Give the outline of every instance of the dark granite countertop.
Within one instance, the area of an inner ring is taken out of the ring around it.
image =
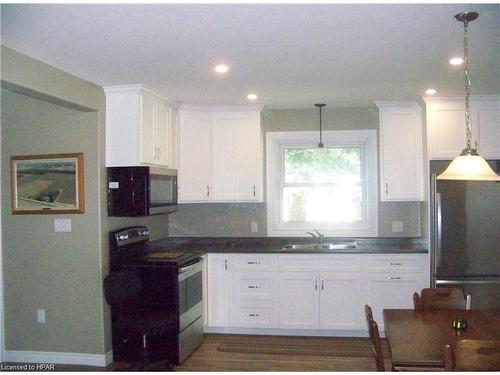
[[[296,250],[282,249],[287,244],[308,244],[316,242],[313,238],[301,237],[286,238],[282,237],[171,237],[152,242],[156,246],[160,246],[170,250],[179,250],[192,252],[209,253],[269,253],[292,254],[324,254],[333,253],[348,254],[357,253],[380,254],[401,254],[428,253],[428,249],[422,244],[420,238],[325,238],[324,243],[337,243],[357,241],[357,248],[353,249],[342,249],[326,250],[322,249],[314,250]]]

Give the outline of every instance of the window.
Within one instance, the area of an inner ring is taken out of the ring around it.
[[[315,228],[329,236],[375,236],[377,232],[377,189],[376,176],[377,172],[376,135],[375,131],[334,131],[324,132],[325,147],[321,149],[317,148],[317,132],[273,132],[267,134],[268,236],[306,236],[305,232]]]

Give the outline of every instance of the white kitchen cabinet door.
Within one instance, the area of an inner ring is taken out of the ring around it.
[[[416,201],[423,200],[424,188],[423,168],[424,162],[422,147],[422,115],[420,107],[417,103],[409,102],[377,102],[380,112],[380,164],[381,201]]]
[[[214,254],[210,253],[207,258],[208,259],[207,268],[207,282],[208,286],[207,290],[208,298],[208,327],[230,327],[230,300],[231,296],[230,281],[230,254]]]
[[[465,128],[464,105],[463,100],[453,100],[455,101],[431,102],[426,104],[427,124],[428,147],[429,157],[430,160],[445,160],[452,159],[458,155],[465,147]]]
[[[171,115],[171,108],[161,101],[157,100],[156,105],[155,139],[156,155],[156,163],[163,166],[170,166],[170,147],[169,143],[171,143],[170,135]]]
[[[261,200],[262,159],[260,113],[256,111],[222,111],[213,112],[212,135],[212,156],[214,191],[213,201],[256,201]]]
[[[169,112],[171,113],[170,128],[170,133],[169,160],[170,160],[169,164],[171,168],[175,169],[179,169],[178,158],[179,146],[178,148],[179,140],[179,120],[178,111],[175,107]]]
[[[478,151],[481,156],[485,158],[492,159],[500,158],[500,97],[495,100],[485,100],[472,103],[471,108],[471,121],[476,124],[477,133],[472,135],[478,142]]]
[[[319,277],[318,273],[304,273],[280,272],[278,275],[278,288],[279,292],[278,301],[278,327],[286,329],[317,329],[319,326]]]
[[[338,273],[334,274],[320,274],[320,321],[319,328],[331,330],[354,330],[363,329],[362,324],[363,313],[364,311],[362,303],[362,282],[360,274],[348,273]]]
[[[140,142],[141,148],[141,162],[148,164],[157,164],[157,155],[155,143],[156,109],[156,100],[153,96],[146,93],[141,93],[141,128],[140,132],[141,136]]]
[[[426,103],[428,150],[430,160],[450,160],[456,157],[465,147],[465,103],[463,97],[444,97],[440,98],[424,99]],[[472,96],[470,101],[471,109],[472,141],[476,142],[479,153],[486,158],[500,158],[500,97],[495,95],[487,96]]]
[[[192,202],[202,202],[210,200],[213,193],[212,184],[211,133],[211,113],[207,111],[196,111],[192,110],[186,111],[181,109],[179,112],[180,119],[179,134],[179,170],[178,174],[179,178],[178,187],[179,203]]]
[[[372,309],[374,317],[379,326],[379,330],[383,330],[384,323],[383,320],[383,309],[413,309],[413,296],[414,292],[420,292],[426,285],[424,273],[371,273],[366,276],[366,303],[370,305]]]
[[[171,146],[170,117],[176,106],[140,85],[119,86],[105,87],[106,99],[106,166],[150,165],[173,168],[170,161]]]

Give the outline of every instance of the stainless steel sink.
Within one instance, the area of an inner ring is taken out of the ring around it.
[[[310,251],[333,250],[357,249],[357,244],[356,240],[351,242],[333,243],[327,243],[319,244],[321,243],[301,244],[288,244],[283,247],[283,250],[294,251]]]

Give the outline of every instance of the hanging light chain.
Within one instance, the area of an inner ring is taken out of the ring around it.
[[[465,17],[464,22],[464,60],[465,82],[465,109],[466,131],[466,148],[469,149],[473,148],[471,145],[472,139],[471,121],[469,100],[470,94],[470,81],[468,67],[468,21]]]

